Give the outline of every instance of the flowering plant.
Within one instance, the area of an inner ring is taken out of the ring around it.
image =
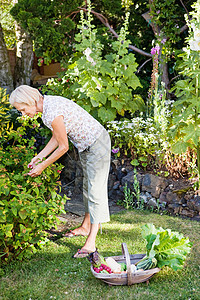
[[[84,19],[83,11],[81,11],[81,22],[79,26],[80,32],[75,37],[76,42],[75,46],[76,52],[64,67],[66,68],[62,75],[61,81],[55,80],[47,82],[47,88],[60,93],[65,96],[70,97],[76,101],[81,106],[101,122],[104,123],[115,119],[117,114],[124,116],[125,111],[134,112],[138,110],[144,110],[145,106],[142,98],[134,93],[137,87],[141,87],[140,81],[136,75],[137,64],[133,53],[128,53],[128,46],[131,42],[126,39],[128,32],[128,25],[129,13],[126,13],[124,24],[120,31],[118,39],[109,44],[112,49],[111,54],[103,56],[102,52],[103,46],[97,36],[97,31],[92,24],[91,5],[90,1],[87,1],[88,7],[87,19]],[[70,78],[70,86],[66,91],[66,81]]]
[[[178,154],[186,152],[188,148],[196,150],[197,156],[198,176],[200,173],[200,110],[199,106],[200,96],[200,16],[200,0],[198,0],[193,6],[195,10],[191,13],[192,17],[191,23],[186,16],[186,20],[189,28],[189,36],[187,39],[187,47],[184,49],[184,53],[180,55],[182,62],[180,65],[180,73],[183,77],[183,79],[176,82],[175,87],[171,90],[174,90],[178,99],[174,104],[173,111],[173,117],[171,131],[172,138],[175,142],[172,148],[173,152]]]
[[[63,198],[58,194],[59,188],[60,190],[58,181],[62,167],[61,165],[54,164],[44,170],[41,176],[34,178],[25,175],[29,172],[27,165],[35,154],[35,138],[26,139],[24,136],[26,132],[26,126],[21,126],[13,131],[11,123],[6,123],[6,135],[0,136],[0,155],[1,159],[0,166],[0,253],[1,261],[5,262],[14,259],[22,259],[30,256],[36,249],[41,247],[47,240],[44,230],[48,229],[57,224],[59,220],[56,215],[64,212],[64,207],[65,197]],[[3,117],[0,117],[0,121],[3,123]],[[6,118],[6,114],[3,114],[4,118]]]
[[[140,166],[144,168],[149,167],[155,162],[155,158],[161,156],[160,144],[162,143],[159,131],[155,128],[154,122],[152,118],[148,118],[145,120],[141,117],[137,117],[130,120],[116,121],[107,122],[107,125],[109,133],[113,142],[113,148],[112,152],[119,157],[121,155],[125,155],[132,158],[131,164],[135,166]]]

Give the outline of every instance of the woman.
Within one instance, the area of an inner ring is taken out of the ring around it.
[[[83,169],[83,196],[85,207],[85,215],[81,226],[66,234],[67,237],[82,236],[87,236],[85,244],[77,252],[73,257],[84,257],[96,250],[95,243],[96,237],[101,223],[110,221],[108,203],[107,188],[107,184],[110,165],[110,157],[111,149],[110,138],[103,126],[88,113],[74,102],[68,99],[58,96],[42,96],[37,89],[25,85],[21,85],[14,90],[10,96],[10,103],[24,115],[33,118],[37,112],[41,112],[43,121],[46,126],[51,129],[52,133],[51,139],[42,151],[32,159],[29,165],[31,169],[28,175],[35,177],[40,175],[44,169],[57,160],[69,150],[68,141],[68,137],[78,150]],[[47,159],[38,164],[43,158]]]

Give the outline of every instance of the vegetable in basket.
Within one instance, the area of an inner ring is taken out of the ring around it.
[[[167,266],[171,268],[175,271],[183,268],[186,257],[186,255],[190,252],[192,245],[188,238],[186,238],[181,234],[177,232],[174,232],[169,229],[157,228],[152,224],[147,224],[142,227],[142,236],[146,239],[147,243],[146,247],[147,249],[147,256],[141,261],[137,265],[137,269],[142,269],[144,270],[152,268],[156,266],[156,260],[157,262],[157,267],[162,268],[163,266]]]
[[[89,261],[92,265],[95,272],[98,273],[102,273],[111,274],[112,272],[111,268],[108,266],[103,256],[99,254],[97,250],[88,255],[87,257]]]
[[[102,265],[101,264],[107,265],[105,260],[103,256],[99,254],[97,250],[93,252],[88,255],[87,257],[89,261],[93,266],[94,267],[98,268]]]
[[[116,262],[113,258],[109,257],[104,259],[104,257],[98,253],[97,249],[96,251],[89,254],[87,258],[92,265],[95,272],[98,273],[103,273],[107,274],[116,273],[120,273],[126,269],[126,265],[124,264],[122,265]]]

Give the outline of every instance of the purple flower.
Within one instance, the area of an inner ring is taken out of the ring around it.
[[[156,54],[156,52],[155,48],[152,48],[151,50],[151,54],[154,55]]]
[[[159,54],[160,48],[158,45],[155,47],[155,49],[157,53],[158,54]]]
[[[119,152],[119,148],[114,148],[111,150],[113,151],[111,152],[115,154]]]
[[[151,54],[154,55],[159,54],[160,48],[158,45],[156,46],[151,49]]]
[[[159,14],[160,12],[160,10],[159,10],[155,13]]]
[[[164,39],[160,42],[163,44],[165,44],[165,43],[167,39],[166,38],[162,38]]]

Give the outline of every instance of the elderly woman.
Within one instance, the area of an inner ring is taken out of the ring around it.
[[[74,102],[66,98],[59,96],[42,96],[37,89],[25,85],[21,85],[14,90],[10,96],[10,103],[23,114],[32,118],[40,111],[42,114],[42,119],[44,123],[52,132],[52,137],[43,150],[32,159],[29,165],[31,169],[28,175],[35,177],[40,175],[44,169],[57,160],[69,150],[68,141],[68,137],[78,150],[83,170],[83,198],[85,206],[85,215],[81,226],[67,233],[65,237],[87,236],[85,243],[77,252],[73,257],[84,257],[96,250],[95,243],[96,237],[101,223],[110,221],[108,204],[107,185],[110,163],[110,150],[111,148],[109,135],[102,125],[87,112]]]

